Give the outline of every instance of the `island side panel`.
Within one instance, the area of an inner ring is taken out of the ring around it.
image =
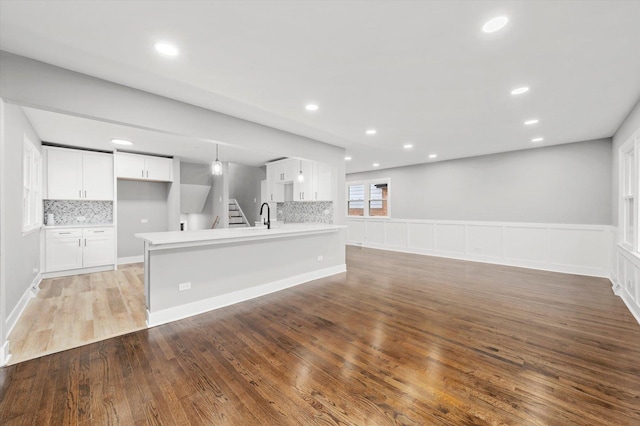
[[[189,307],[201,312],[208,310],[202,307],[215,306],[225,295],[242,293],[253,296],[271,285],[277,290],[278,285],[291,286],[286,284],[297,280],[296,284],[313,279],[314,275],[320,276],[343,271],[345,267],[346,230],[340,229],[334,232],[223,244],[147,251],[145,277],[148,276],[150,301],[149,308],[150,326],[187,316],[179,313],[181,307]],[[190,290],[179,291],[179,284],[189,282]],[[207,299],[212,303],[207,306]]]

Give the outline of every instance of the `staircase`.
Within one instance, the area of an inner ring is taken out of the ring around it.
[[[229,228],[250,227],[250,225],[247,219],[239,205],[236,199],[229,199]]]

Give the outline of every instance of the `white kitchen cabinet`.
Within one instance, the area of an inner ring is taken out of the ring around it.
[[[281,183],[282,170],[277,163],[269,163],[266,165],[267,177],[267,188],[268,202],[284,202],[284,183]]]
[[[293,181],[293,201],[314,201],[314,162],[305,160],[296,160],[296,176]],[[298,178],[301,170],[304,177],[304,179],[301,183]]]
[[[313,184],[313,196],[314,201],[333,201],[333,175],[331,166],[328,164],[320,162],[314,163]]]
[[[114,264],[115,251],[114,240],[114,232],[113,228],[83,228],[83,256],[82,267],[90,267]]]
[[[272,177],[275,182],[284,183],[288,183],[292,182],[295,178],[296,172],[295,168],[298,160],[290,159],[286,159],[266,164],[267,168],[271,168],[272,173]]]
[[[170,158],[159,157],[144,155],[118,152],[116,157],[117,165],[117,178],[122,179],[167,182],[173,182],[173,160]]]
[[[113,200],[114,193],[113,168],[113,155],[107,154],[59,148],[47,148],[47,190],[46,199],[73,200]]]
[[[82,229],[74,229],[62,230],[48,230],[46,233],[46,247],[45,245],[46,254],[45,258],[46,264],[46,271],[50,272],[82,268]]]
[[[94,227],[90,228],[70,228],[50,229],[46,231],[45,254],[46,272],[52,272],[78,269],[115,264],[115,246],[114,229],[110,227]]]

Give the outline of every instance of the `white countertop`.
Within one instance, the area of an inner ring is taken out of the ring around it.
[[[281,237],[331,232],[347,228],[343,225],[307,224],[288,224],[271,229],[251,227],[243,228],[228,228],[208,230],[186,231],[178,231],[147,233],[143,233],[135,234],[135,237],[143,240],[151,245],[176,245],[185,246],[190,244],[235,242],[240,241],[248,241]]]
[[[79,223],[75,224],[71,224],[49,225],[43,225],[41,229],[59,229],[76,228],[80,228],[103,227],[112,227],[115,225],[112,223]]]

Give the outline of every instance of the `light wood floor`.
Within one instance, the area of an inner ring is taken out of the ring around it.
[[[56,352],[73,348],[145,328],[145,304],[143,284],[143,264],[121,265],[118,270],[43,280],[37,297],[30,300],[28,305],[9,337],[11,357],[9,364],[14,364]]]
[[[213,425],[391,425],[640,425],[640,327],[621,300],[612,293],[609,280],[439,258],[348,247],[346,272],[211,312],[0,369],[0,425],[122,424]]]

